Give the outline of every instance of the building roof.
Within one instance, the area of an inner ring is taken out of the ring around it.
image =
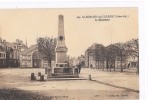
[[[5,45],[7,47],[9,47],[13,49],[13,50],[16,49],[17,49],[17,44],[8,42],[6,42]]]
[[[0,44],[0,52],[5,51],[5,47]]]
[[[32,45],[27,49],[21,52],[21,54],[32,54],[33,52],[38,50],[38,48],[37,44],[33,45]]]

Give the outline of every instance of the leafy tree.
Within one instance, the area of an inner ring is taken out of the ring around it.
[[[139,75],[139,40],[137,39],[133,39],[129,41],[126,43],[126,49],[128,56],[136,56],[138,60],[137,63],[137,72]]]
[[[42,54],[42,58],[45,60],[47,60],[51,68],[51,61],[54,60],[55,60],[55,52],[56,42],[56,38],[50,38],[46,37],[44,38],[38,38],[37,41],[38,47],[38,51]]]
[[[101,63],[102,65],[103,63],[103,66],[101,66],[103,70],[104,69],[104,64],[105,58],[105,46],[101,44],[97,44],[96,46],[95,44],[95,55],[96,63],[97,61],[99,66],[98,67],[99,69]]]
[[[117,51],[118,51],[116,46],[112,44],[108,46],[107,45],[105,54],[106,58],[107,69],[107,71],[109,67],[110,70],[110,72],[113,67],[115,72],[115,62],[117,55]]]
[[[126,59],[127,53],[125,48],[125,44],[123,43],[116,43],[114,44],[116,48],[117,56],[119,57],[121,69],[121,72],[123,72],[123,61],[127,60]]]

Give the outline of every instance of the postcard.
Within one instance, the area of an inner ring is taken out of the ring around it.
[[[84,7],[82,8],[27,8],[5,9],[0,9],[0,100],[130,100],[128,99],[139,100],[139,54],[138,7]]]

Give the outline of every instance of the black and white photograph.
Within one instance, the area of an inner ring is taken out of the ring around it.
[[[86,8],[26,8],[0,9],[0,100],[139,100],[139,67],[139,48],[138,7],[93,7],[89,8],[85,7]]]

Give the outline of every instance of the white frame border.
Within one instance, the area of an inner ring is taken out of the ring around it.
[[[0,9],[9,9],[26,8],[80,8],[103,7],[137,7],[138,9],[138,14],[139,36],[139,46],[140,62],[139,66],[142,66],[140,67],[139,82],[140,86],[139,91],[140,100],[148,100],[146,93],[148,93],[148,88],[147,83],[148,85],[148,78],[145,76],[148,76],[148,56],[146,56],[148,49],[146,45],[148,39],[145,37],[147,37],[146,30],[146,23],[145,19],[148,18],[147,14],[145,13],[146,11],[146,7],[144,3],[148,1],[143,2],[139,0],[134,0],[130,1],[126,0],[122,1],[113,0],[103,1],[102,0],[98,1],[94,1],[92,2],[88,0],[89,1],[55,1],[51,1],[43,0],[43,2],[39,0],[36,0],[39,2],[31,2],[33,1],[28,2],[22,1],[24,2],[11,2],[8,0],[10,2],[1,2],[0,0]],[[145,26],[144,24],[145,21]]]

